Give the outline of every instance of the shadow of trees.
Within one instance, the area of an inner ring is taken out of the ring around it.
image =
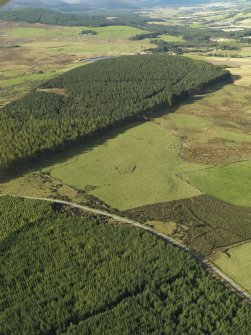
[[[132,119],[120,121],[114,125],[98,131],[96,131],[90,135],[76,140],[69,141],[57,147],[51,152],[47,150],[43,152],[36,158],[28,158],[15,162],[5,171],[1,172],[0,183],[6,182],[14,178],[20,177],[27,173],[34,172],[41,169],[45,169],[49,167],[53,169],[53,165],[65,162],[75,156],[86,152],[90,152],[94,147],[100,146],[126,132],[130,129],[141,124],[170,113],[175,113],[183,104],[191,105],[202,99],[206,95],[221,89],[227,85],[231,84],[240,78],[239,76],[234,76],[231,81],[214,84],[198,93],[184,99],[172,106],[167,105],[163,106],[159,106],[153,109],[144,111],[139,115]]]

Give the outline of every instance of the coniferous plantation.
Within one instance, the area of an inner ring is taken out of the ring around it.
[[[20,100],[13,102],[0,110],[0,168],[3,170],[20,162],[24,163],[30,159],[41,158],[47,154],[62,150],[74,141],[80,141],[99,131],[103,131],[122,123],[136,119],[148,111],[152,111],[165,106],[172,105],[214,83],[225,82],[231,78],[228,71],[204,62],[196,61],[183,57],[160,55],[146,55],[142,56],[128,56],[100,61],[70,71],[46,83],[37,90],[33,91]]]
[[[24,200],[2,197],[0,203],[1,234],[0,238],[1,278],[0,301],[0,334],[9,335],[88,334],[122,335],[127,334],[171,334],[182,335],[186,334],[197,335],[203,334],[222,335],[251,334],[251,313],[250,306],[244,302],[234,293],[212,278],[190,255],[150,234],[129,226],[107,223],[103,220],[86,218],[75,212],[41,201]]]
[[[116,25],[130,25],[135,26],[143,24],[149,19],[132,13],[126,13],[115,18],[112,21],[107,18],[103,16],[96,16],[84,14],[76,14],[56,11],[47,9],[39,8],[18,8],[7,11],[0,11],[0,19],[6,21],[12,21],[34,23],[45,24],[49,25],[70,26],[81,26],[98,27]]]

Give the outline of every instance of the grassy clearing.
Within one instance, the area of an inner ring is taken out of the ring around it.
[[[62,67],[55,68],[55,70],[48,69],[43,73],[30,73],[26,74],[25,72],[20,72],[20,69],[10,71],[9,73],[7,69],[4,73],[5,79],[1,81],[0,86],[0,107],[4,106],[11,101],[16,100],[40,85],[45,81],[53,78],[60,74],[70,70],[80,65],[73,62],[73,64],[68,64]]]
[[[197,190],[177,178],[175,174],[183,171],[196,169],[202,166],[182,161],[177,153],[180,145],[179,139],[162,127],[151,122],[147,122],[130,128],[124,128],[112,133],[108,136],[102,137],[99,141],[95,141],[90,144],[93,150],[89,151],[87,150],[81,154],[75,156],[70,160],[53,166],[50,170],[53,177],[57,178],[70,185],[85,189],[90,185],[94,188],[89,192],[112,206],[123,210],[142,205],[158,202],[184,198],[199,194]]]
[[[67,38],[74,38],[78,37],[80,39],[96,40],[111,39],[126,40],[131,37],[143,31],[139,29],[127,26],[116,26],[102,27],[92,28],[92,30],[97,32],[99,35],[91,36],[80,36],[81,31],[90,29],[90,27],[79,26],[77,27],[63,27],[43,25],[39,28],[33,24],[26,24],[25,23],[26,27],[11,27],[6,33],[8,38],[13,38],[38,36],[42,37],[45,35],[50,38],[55,38],[60,39],[60,37]]]
[[[249,19],[246,19],[242,21],[241,22],[242,25],[247,27],[251,27],[251,18],[247,18]]]
[[[236,84],[242,86],[251,86],[251,63],[250,65],[242,66],[238,68],[233,68],[231,69],[231,73],[236,76],[239,76],[240,78],[236,80]]]
[[[179,42],[184,41],[182,36],[176,36],[166,35],[162,35],[157,39],[162,40],[163,40],[167,42]]]
[[[52,78],[56,75],[55,72],[56,71],[50,71],[46,73],[37,74],[39,73],[37,73],[25,75],[20,76],[8,79],[2,81],[1,86],[1,87],[5,88],[11,86],[22,84],[29,81],[30,82],[34,81],[47,80]]]
[[[175,232],[177,228],[177,226],[176,222],[166,222],[164,223],[160,221],[147,221],[145,224],[150,227],[156,230],[157,231],[167,235],[172,236]]]
[[[232,248],[226,252],[219,253],[219,254],[215,261],[214,261],[217,266],[223,271],[237,282],[244,288],[251,293],[251,280],[250,282],[251,274],[251,242],[249,242],[233,248]]]
[[[183,174],[183,178],[196,187],[198,187],[201,191],[233,204],[251,207],[251,161],[232,164],[227,166],[214,168],[210,169],[206,169],[186,174]]]

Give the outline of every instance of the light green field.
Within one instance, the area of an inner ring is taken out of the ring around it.
[[[241,22],[242,25],[249,27],[251,27],[251,18],[247,18],[249,19],[246,19],[242,21]]]
[[[217,266],[224,272],[228,275],[248,291],[251,292],[251,242],[246,243],[228,250],[230,257],[225,253],[220,253],[219,257],[214,261]]]
[[[30,27],[25,27],[21,28],[13,28],[8,32],[9,37],[15,37],[13,38],[20,37],[24,37],[37,36],[42,35],[46,33],[46,30],[42,28]]]
[[[214,139],[215,138],[221,138],[227,140],[233,141],[237,143],[246,142],[251,142],[251,135],[250,135],[243,133],[239,133],[232,131],[225,130],[219,127],[216,127],[213,132]]]
[[[142,30],[137,28],[126,26],[113,26],[111,27],[103,27],[91,28],[93,30],[97,32],[99,34],[95,37],[102,39],[111,39],[109,38],[116,39],[128,39],[134,35],[142,33]],[[90,28],[86,27],[86,29],[90,29]],[[83,30],[83,29],[84,28],[80,29]]]
[[[168,120],[172,122],[174,127],[183,128],[196,128],[201,129],[208,128],[212,128],[214,127],[214,123],[208,120],[198,117],[194,115],[184,114],[178,113],[174,113],[169,115],[168,116]]]
[[[5,73],[6,75],[5,80],[1,80],[0,85],[0,107],[4,106],[7,103],[13,100],[17,99],[26,93],[28,93],[33,89],[40,85],[43,81],[51,79],[60,74],[70,70],[80,65],[73,62],[73,64],[67,64],[64,66],[59,68],[55,68],[55,70],[49,70],[44,73],[39,74],[39,73],[30,74],[26,74],[19,70],[9,71]]]
[[[230,203],[238,205],[247,206],[251,206],[251,160],[246,162],[235,163],[224,167],[211,168],[189,173],[183,175],[183,178],[196,187],[197,187],[203,192],[216,197]]]
[[[183,36],[176,36],[166,35],[162,35],[157,39],[162,40],[163,40],[167,42],[180,42],[185,40],[181,37]]]
[[[18,55],[23,47],[31,55],[38,53],[51,56],[56,55],[80,54],[87,57],[111,53],[122,53],[139,52],[146,46],[150,46],[149,41],[130,41],[129,38],[143,32],[140,29],[127,26],[116,26],[92,28],[92,30],[96,31],[98,34],[94,36],[81,36],[80,34],[82,30],[91,29],[87,27],[63,27],[42,25],[38,28],[34,25],[16,27],[15,24],[13,27],[3,28],[3,37],[0,39],[6,39],[8,43],[19,44],[21,48],[20,48],[14,52]]]
[[[179,157],[178,150],[180,143],[178,138],[173,135],[170,131],[152,122],[148,122],[140,125],[135,125],[131,128],[124,128],[110,134],[110,137],[104,137],[98,142],[90,143],[94,150],[84,152],[65,162],[53,166],[50,170],[53,177],[61,179],[64,183],[81,188],[85,188],[89,185],[97,187],[91,193],[112,206],[122,210],[153,203],[184,198],[200,194],[200,192],[186,183],[177,178],[175,174],[185,171],[199,168],[202,165],[189,163],[184,161]]]
[[[31,81],[46,80],[50,79],[54,76],[56,75],[54,70],[49,72],[40,74],[36,73],[27,75],[23,75],[21,76],[8,79],[2,81],[0,85],[2,87],[6,87],[20,84],[24,83],[28,81],[31,82]]]
[[[145,48],[145,46],[150,47],[150,43],[148,41],[144,41],[144,45],[141,46],[138,41],[134,41],[128,42],[125,40],[117,40],[116,42],[112,40],[107,41],[103,40],[97,40],[87,39],[85,40],[74,40],[69,43],[65,42],[57,41],[53,42],[49,41],[35,41],[22,44],[26,48],[30,48],[33,50],[42,50],[43,54],[48,57],[55,57],[61,55],[71,56],[79,58],[86,58],[105,55],[116,55],[143,52]]]
[[[14,27],[8,30],[7,35],[10,38],[12,38],[38,36],[57,37],[63,36],[68,37],[79,35],[82,30],[88,30],[91,28],[89,27],[80,26],[76,27],[63,27],[42,25],[38,28],[33,26],[35,25],[31,24],[27,27]],[[91,36],[82,36],[82,38],[86,38],[94,40],[95,39],[106,39],[110,38],[115,39],[127,39],[133,36],[142,32],[142,30],[133,27],[125,26],[110,26],[106,27],[94,27],[90,30],[96,31],[99,35]]]

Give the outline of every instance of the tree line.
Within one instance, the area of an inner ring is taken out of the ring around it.
[[[146,49],[146,51],[149,51],[153,53],[174,53],[180,55],[184,53],[193,52],[208,52],[217,51],[232,50],[236,50],[234,51],[240,50],[240,47],[236,46],[235,44],[221,43],[210,41],[212,42],[201,42],[198,44],[197,42],[191,41],[171,42],[167,42],[163,40],[151,40],[151,43],[156,46],[155,47]]]
[[[248,30],[241,32],[225,32],[221,30],[213,29],[202,29],[183,26],[171,26],[143,24],[142,28],[146,31],[131,37],[130,39],[135,41],[147,39],[151,39],[151,42],[157,46],[146,50],[156,53],[162,52],[169,52],[179,54],[190,52],[201,52],[217,50],[240,50],[240,46],[235,42],[219,42],[218,39],[222,38],[234,40],[245,43],[249,41],[246,37],[251,35],[250,30]],[[168,42],[157,38],[167,34],[171,36],[182,37],[182,40],[174,42],[172,41]]]
[[[14,166],[19,162],[24,163],[30,159],[36,159],[64,149],[74,141],[79,141],[87,138],[91,135],[129,121],[137,119],[147,112],[165,106],[174,104],[213,83],[229,80],[230,76],[228,71],[204,62],[196,61],[183,57],[159,55],[144,55],[142,56],[127,56],[106,60],[83,66],[68,72],[42,85],[39,90],[47,88],[47,92],[37,91],[33,91],[21,99],[11,103],[0,110],[0,168],[4,169]],[[48,92],[48,89],[54,88],[64,89],[65,96]]]
[[[251,36],[251,29],[247,28],[240,31],[224,31],[220,29],[204,28],[203,29],[199,28],[190,27],[186,25],[176,25],[178,26],[173,25],[167,26],[169,25],[161,25],[161,21],[159,24],[151,24],[145,23],[140,27],[144,30],[141,37],[140,33],[131,39],[141,39],[148,38],[147,35],[152,36],[150,35],[154,33],[159,35],[156,36],[160,36],[165,34],[173,36],[181,36],[184,40],[188,41],[192,41],[197,43],[208,42],[208,43],[214,40],[221,38],[231,39],[248,42],[245,38]]]

